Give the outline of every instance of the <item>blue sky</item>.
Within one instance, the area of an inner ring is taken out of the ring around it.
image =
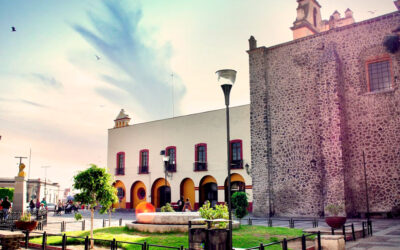
[[[201,0],[93,1],[74,0],[62,1],[0,0],[0,136],[0,165],[3,171],[1,176],[16,176],[17,170],[15,156],[27,156],[32,148],[31,177],[44,177],[44,171],[40,166],[51,165],[47,177],[66,186],[77,171],[83,169],[90,163],[106,166],[107,129],[113,127],[113,121],[121,108],[125,109],[135,123],[193,113],[223,107],[223,94],[216,82],[214,71],[224,68],[232,68],[238,71],[237,81],[232,91],[231,102],[233,106],[249,103],[248,59],[246,52],[250,35],[254,35],[260,46],[269,46],[292,40],[292,34],[289,28],[295,19],[297,4],[295,0],[270,1],[243,0]],[[343,14],[348,7],[353,10],[356,22],[394,11],[392,0],[370,0],[336,1],[320,0],[323,19],[327,19],[336,9]],[[11,26],[15,26],[18,32],[11,32]]]

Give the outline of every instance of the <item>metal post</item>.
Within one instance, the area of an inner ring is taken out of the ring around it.
[[[259,248],[260,250],[264,250],[264,246],[261,242]]]
[[[105,219],[103,219],[103,227],[104,229],[106,222],[105,224]]]
[[[84,249],[87,250],[89,250],[89,236],[86,236],[85,241]]]
[[[42,244],[42,249],[45,250],[46,249],[47,239],[47,233],[45,232],[43,233]]]
[[[336,235],[335,234],[334,228],[331,228],[332,235]]]
[[[117,246],[116,239],[114,238],[111,244],[111,250],[113,250],[117,248]]]
[[[119,221],[119,226],[122,226],[122,218],[120,218]]]
[[[147,250],[147,244],[145,240],[142,246],[142,250]]]
[[[288,250],[287,241],[285,237],[282,242],[282,250]]]
[[[373,235],[372,230],[372,221],[367,221],[368,227],[368,231],[369,235],[373,236],[371,235]]]
[[[321,234],[319,230],[317,234],[318,249],[319,250],[323,249],[321,247]]]
[[[62,250],[66,250],[67,242],[67,237],[65,233],[64,233],[62,237]]]
[[[248,225],[252,225],[252,221],[250,217],[248,219]]]
[[[85,231],[85,220],[82,220],[82,231]]]
[[[272,219],[270,217],[268,220],[268,226],[271,227],[272,227]]]
[[[344,237],[345,242],[347,240],[346,237],[347,239],[346,234],[346,228],[345,230],[346,226],[344,224],[342,228],[342,229]]]
[[[365,222],[362,222],[362,236],[364,239],[366,234],[365,233]]]
[[[232,86],[228,84],[224,84],[220,87],[222,87],[224,94],[225,98],[226,112],[226,116],[227,138],[227,156],[228,184],[228,195],[227,199],[228,205],[229,223],[228,244],[228,250],[232,249],[232,221],[231,200],[231,166],[230,162],[231,158],[230,145],[230,130],[229,109],[229,97]]]
[[[29,230],[25,231],[25,248],[27,249],[29,245],[29,231],[27,231]]]
[[[182,244],[180,247],[180,250],[183,250],[184,248],[184,246]]]
[[[354,228],[354,224],[352,222],[351,227],[353,240],[354,242],[356,239]]]
[[[302,250],[306,250],[306,238],[304,234],[302,234],[301,242],[302,246]]]

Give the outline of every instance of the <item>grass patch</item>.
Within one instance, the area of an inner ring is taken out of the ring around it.
[[[178,247],[182,245],[186,248],[188,248],[188,233],[146,233],[128,229],[127,227],[108,227],[94,230],[94,238],[98,239],[109,240],[115,239],[119,241],[142,243],[145,241],[149,244],[170,246],[174,247]],[[246,248],[258,246],[261,242],[265,244],[278,241],[284,238],[291,238],[300,236],[303,233],[301,229],[295,229],[276,227],[242,225],[239,229],[233,229],[233,247]],[[61,245],[62,239],[60,236],[51,236],[47,238],[48,245]],[[73,232],[66,232],[66,236],[76,236],[85,237],[89,235],[90,231],[75,231]],[[80,239],[68,238],[67,245],[83,244],[84,240]],[[122,243],[118,245],[125,249],[139,249],[140,247],[136,245]],[[41,244],[43,238],[39,238],[31,239],[30,242],[34,243]],[[109,246],[111,243],[104,241],[105,242],[96,241],[95,244]],[[279,245],[267,249],[281,249]]]

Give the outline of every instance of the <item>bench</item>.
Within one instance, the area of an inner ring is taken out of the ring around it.
[[[0,237],[2,249],[19,249],[21,240],[23,240],[25,236],[22,232],[16,232],[6,231],[0,230]]]

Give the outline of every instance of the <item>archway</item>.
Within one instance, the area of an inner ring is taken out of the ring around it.
[[[217,204],[218,200],[218,187],[217,182],[215,178],[209,175],[207,175],[202,178],[199,185],[199,206],[201,207],[207,199],[211,204],[211,206],[215,206]]]
[[[133,183],[131,187],[131,208],[134,209],[135,209],[138,204],[142,202],[147,200],[146,195],[147,197],[147,192],[145,184],[141,181],[137,181]]]
[[[117,190],[117,192],[118,202],[113,204],[113,208],[126,208],[126,190],[125,186],[123,182],[119,180],[118,180],[114,182],[113,185]]]
[[[169,204],[171,201],[171,191],[169,182],[167,180],[167,185],[165,185],[165,179],[163,178],[158,178],[158,179],[154,181],[152,186],[151,193],[151,203],[157,208],[159,208],[163,206],[168,202]]]
[[[189,178],[186,178],[181,182],[180,187],[180,195],[184,197],[184,201],[186,201],[186,199],[189,199],[192,208],[194,208],[195,202],[195,186],[193,180]]]
[[[245,181],[243,177],[240,174],[234,173],[232,174],[231,175],[231,195],[232,195],[236,192],[245,192]],[[225,194],[225,202],[227,202],[228,198],[228,178],[226,178],[224,186]]]

